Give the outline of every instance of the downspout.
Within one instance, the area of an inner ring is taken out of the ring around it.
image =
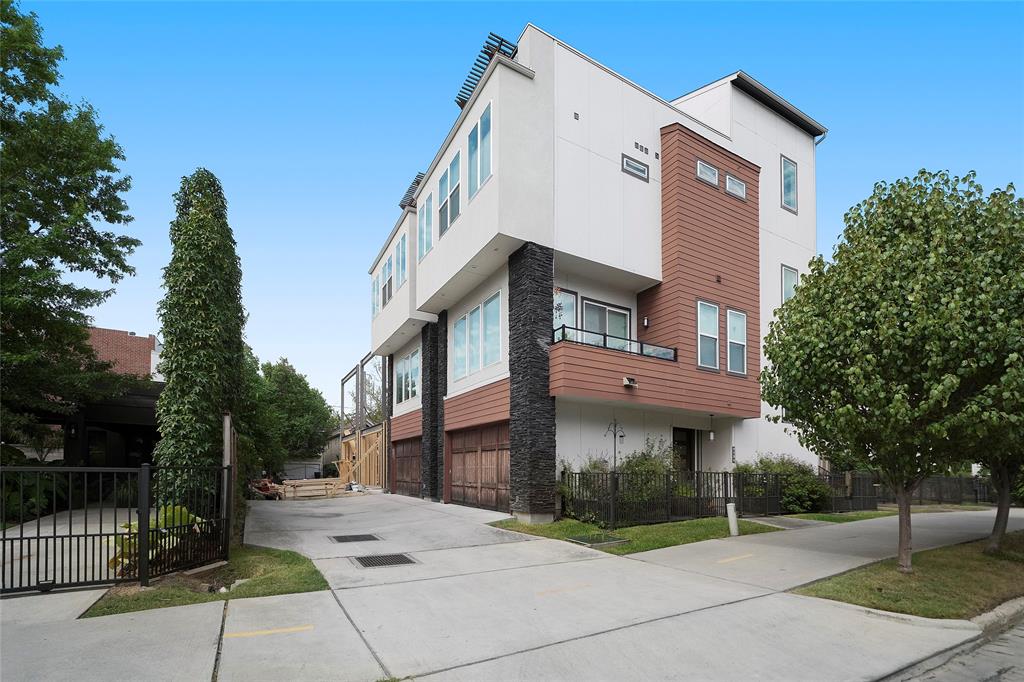
[[[828,133],[827,129],[820,137],[821,138],[816,139],[814,143],[816,147],[822,142],[826,139]]]

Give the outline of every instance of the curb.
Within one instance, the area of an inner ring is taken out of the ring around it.
[[[1003,603],[990,611],[976,617],[970,620],[981,627],[985,635],[989,636],[1003,631],[1011,626],[1024,619],[1024,596]]]

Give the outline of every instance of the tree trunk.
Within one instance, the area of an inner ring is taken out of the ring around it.
[[[901,484],[895,489],[898,508],[899,535],[898,546],[898,571],[902,573],[912,573],[911,513],[910,507],[912,492],[905,484]]]
[[[995,554],[1001,550],[1001,543],[1006,532],[1008,521],[1011,498],[1011,489],[1014,477],[1004,463],[1003,465],[991,468],[991,480],[998,496],[997,511],[992,532],[985,550],[985,554]]]

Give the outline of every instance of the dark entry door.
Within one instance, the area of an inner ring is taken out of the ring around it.
[[[510,459],[508,422],[498,424],[449,432],[449,441],[451,454],[449,474],[450,486],[450,502],[508,512],[510,508],[510,480],[509,471]]]
[[[697,454],[697,433],[695,429],[681,428],[677,427],[673,429],[673,444],[675,467],[677,471],[691,472],[696,471],[699,464]]]
[[[394,462],[394,478],[395,492],[399,494],[417,497],[421,496],[421,438],[417,437],[393,442]]]

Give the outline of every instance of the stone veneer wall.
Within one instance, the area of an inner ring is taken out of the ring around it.
[[[421,498],[439,498],[437,483],[439,470],[438,465],[437,446],[439,435],[443,437],[443,428],[439,434],[438,410],[443,394],[438,391],[439,366],[443,372],[445,367],[438,362],[438,323],[427,323],[421,329],[421,378],[420,382],[422,430],[421,443]]]
[[[383,421],[387,426],[386,436],[383,440],[382,446],[384,450],[386,475],[385,482],[385,488],[389,491],[393,491],[391,464],[392,460],[391,456],[392,452],[390,432],[390,421],[393,410],[392,401],[393,379],[393,354],[381,358],[382,365],[381,369],[382,383],[381,391],[382,413]]]
[[[528,242],[509,257],[509,300],[510,448],[511,510],[537,521],[554,514],[556,485],[555,446],[555,403],[550,394],[550,372],[549,349],[552,333],[553,249]]]
[[[444,397],[447,393],[447,310],[438,313],[435,355],[437,371],[435,382],[436,391],[435,396],[435,442],[434,451],[436,455],[435,479],[436,491],[434,497],[441,499],[444,493],[445,451],[445,416]]]

